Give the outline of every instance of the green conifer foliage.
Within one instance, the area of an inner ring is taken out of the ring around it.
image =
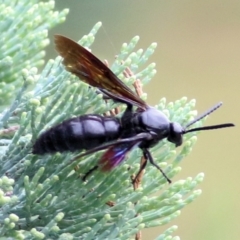
[[[76,116],[89,113],[96,113],[103,114],[118,106],[124,111],[125,106],[110,100],[104,101],[101,94],[96,94],[96,89],[91,88],[66,71],[61,63],[61,57],[48,61],[39,73],[38,67],[43,66],[44,48],[49,42],[47,38],[48,29],[64,21],[68,10],[54,12],[54,1],[41,2],[32,0],[18,0],[0,4],[1,29],[0,78],[0,103],[1,107],[0,122],[1,127],[0,136],[0,236],[11,239],[131,239],[142,229],[166,224],[178,216],[182,208],[200,195],[201,190],[196,190],[197,185],[203,180],[203,174],[184,180],[174,181],[170,186],[157,169],[150,165],[147,166],[139,188],[134,190],[132,183],[131,176],[137,173],[140,166],[141,153],[140,149],[134,149],[128,156],[124,163],[109,173],[104,173],[96,171],[88,177],[87,181],[82,181],[81,177],[96,164],[102,153],[92,154],[78,161],[70,162],[77,153],[69,153],[38,156],[31,153],[32,145],[40,133],[66,119]],[[140,37],[135,37],[128,43],[123,44],[121,51],[111,67],[112,71],[130,87],[135,79],[140,79],[143,84],[147,84],[156,73],[155,63],[148,63],[148,59],[152,55],[157,44],[153,43],[145,51],[141,49],[135,50]],[[164,140],[151,150],[153,157],[171,179],[180,171],[179,163],[191,150],[196,140],[194,133],[185,135],[184,145],[176,151],[175,146]],[[176,121],[184,125],[196,115],[196,111],[192,110],[195,105],[195,100],[188,101],[185,97],[175,102],[167,104],[163,97],[155,107],[164,112],[172,121]],[[79,41],[81,45],[90,48],[102,23],[97,23],[90,32]],[[177,227],[173,226],[158,235],[158,239],[180,239],[172,236]],[[133,77],[125,78],[123,72],[128,66],[133,73]],[[143,94],[142,98],[146,99],[147,95]]]

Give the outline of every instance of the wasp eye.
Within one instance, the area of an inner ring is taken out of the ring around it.
[[[176,147],[181,145],[183,140],[182,139],[183,129],[181,125],[179,123],[173,122],[174,123],[170,123],[170,130],[168,138],[167,137],[168,141],[169,141],[175,144],[176,146]]]

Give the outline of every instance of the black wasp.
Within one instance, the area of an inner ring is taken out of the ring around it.
[[[65,66],[66,70],[76,75],[83,81],[94,87],[98,88],[104,95],[116,101],[126,104],[127,107],[121,118],[115,117],[106,117],[96,114],[89,114],[77,117],[67,120],[60,124],[51,128],[39,136],[33,146],[33,154],[41,154],[70,151],[88,150],[77,157],[81,157],[97,151],[106,149],[99,162],[98,167],[104,171],[108,171],[119,165],[125,158],[127,153],[137,146],[141,149],[145,158],[162,173],[170,184],[171,181],[154,161],[149,149],[165,138],[176,145],[176,147],[182,144],[184,134],[195,131],[216,129],[219,128],[233,127],[235,125],[231,123],[203,127],[187,130],[191,125],[213,112],[223,104],[221,103],[217,104],[205,113],[195,119],[183,127],[178,122],[170,122],[168,118],[160,111],[155,108],[149,106],[136,94],[128,87],[106,66],[95,56],[77,43],[70,39],[60,35],[55,35],[56,50],[63,58],[63,63]],[[138,107],[138,111],[133,111],[133,106]]]

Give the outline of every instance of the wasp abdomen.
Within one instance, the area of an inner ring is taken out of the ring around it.
[[[119,119],[114,117],[103,117],[99,115],[95,114],[81,116],[67,120],[60,124],[56,126],[51,128],[42,134],[37,140],[34,144],[33,149],[33,154],[41,154],[58,152],[71,151],[78,151],[84,149],[88,150],[109,141],[114,140],[118,138],[120,134],[120,126]]]

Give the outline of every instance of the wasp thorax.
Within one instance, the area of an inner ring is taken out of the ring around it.
[[[165,116],[165,114],[158,110],[154,108],[148,108],[147,110],[142,113],[141,114],[141,119],[142,123],[145,127],[145,129],[156,134],[156,135],[161,136],[161,139],[167,137],[170,129],[170,123],[169,119]]]

